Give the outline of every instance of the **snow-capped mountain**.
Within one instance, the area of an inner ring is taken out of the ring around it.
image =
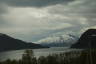
[[[65,37],[65,36],[52,37],[50,37],[40,40],[39,43],[44,46],[55,47],[69,47],[70,46],[78,40],[80,38],[73,36],[75,35],[69,35]]]

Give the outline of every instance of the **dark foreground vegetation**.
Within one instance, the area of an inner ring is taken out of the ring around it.
[[[59,54],[53,54],[46,56],[47,57],[42,56],[38,58],[35,57],[33,51],[31,50],[26,50],[22,56],[22,59],[18,60],[11,60],[9,59],[5,61],[0,62],[0,64],[96,64],[96,50],[94,49],[90,50],[92,51],[88,50],[78,51],[73,51]]]

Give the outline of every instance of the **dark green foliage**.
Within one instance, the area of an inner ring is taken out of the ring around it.
[[[34,54],[32,50],[26,50],[23,55],[22,58],[22,63],[25,64],[37,64],[37,60],[35,56],[34,58]]]
[[[42,56],[38,58],[38,64],[47,64],[47,62],[46,57]]]
[[[18,64],[18,61],[14,60],[13,61],[12,59],[11,64]]]
[[[54,54],[49,55],[45,57],[43,56],[41,56],[37,59],[34,55],[33,51],[31,50],[26,50],[22,56],[22,59],[18,60],[11,60],[9,59],[5,61],[1,62],[0,63],[1,64],[96,64],[96,50],[95,49],[91,49],[91,50],[75,51],[67,52],[66,53]],[[91,57],[90,55],[91,52]]]

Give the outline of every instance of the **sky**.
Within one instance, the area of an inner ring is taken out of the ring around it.
[[[65,40],[70,38],[68,34],[71,34],[77,37],[81,37],[79,36],[86,30],[92,28],[96,28],[96,0],[0,0],[0,33],[8,34],[9,35],[15,38],[23,40],[29,42],[33,42],[38,43],[47,41],[51,41],[59,37],[60,36],[64,37]]]

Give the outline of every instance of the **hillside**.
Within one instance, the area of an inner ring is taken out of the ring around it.
[[[27,49],[40,48],[45,48],[45,47],[38,44],[30,43],[17,39],[11,37],[5,34],[0,33],[0,51],[4,51],[15,50],[23,49]]]
[[[96,29],[90,29],[88,30],[82,34],[80,38],[77,43],[74,44],[70,47],[73,48],[91,48],[89,47],[94,48],[96,48]]]

